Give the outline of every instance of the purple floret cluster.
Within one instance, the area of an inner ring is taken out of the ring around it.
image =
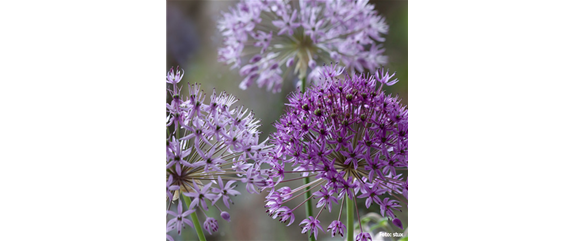
[[[228,208],[233,204],[232,197],[241,194],[235,188],[237,182],[245,183],[247,191],[252,194],[273,184],[261,169],[262,160],[268,155],[269,149],[265,142],[259,143],[259,122],[248,109],[231,107],[237,101],[234,97],[225,93],[217,94],[214,90],[209,103],[204,103],[206,96],[197,84],[187,86],[188,93],[183,97],[181,89],[178,84],[183,77],[183,73],[172,68],[167,75],[167,83],[172,87],[167,89],[172,103],[166,103],[168,138],[166,142],[166,195],[169,205],[167,209],[167,215],[174,217],[167,222],[167,232],[176,229],[179,235],[185,226],[194,226],[187,217],[194,212],[205,219],[203,227],[210,234],[218,230],[217,220],[207,215],[203,210],[208,210],[209,206],[215,207],[219,211],[222,218],[229,221],[231,216],[216,203],[220,200]],[[177,212],[171,211],[169,206],[177,201]],[[185,203],[183,196],[189,197],[189,203]],[[167,240],[174,240],[168,234]]]
[[[408,185],[403,173],[408,170],[408,110],[400,102],[399,98],[384,94],[383,87],[398,82],[387,72],[377,70],[376,75],[346,75],[342,78],[335,77],[340,70],[335,65],[325,66],[322,72],[323,84],[309,88],[305,93],[297,92],[288,97],[286,112],[275,125],[277,132],[273,134],[271,141],[275,148],[269,162],[273,166],[270,176],[277,179],[277,185],[266,198],[266,206],[268,214],[282,222],[292,224],[295,220],[293,212],[311,199],[318,199],[315,206],[321,209],[315,217],[311,216],[301,222],[303,233],[308,232],[316,237],[319,229],[324,231],[318,218],[325,209],[331,212],[333,205],[340,205],[339,218],[330,222],[327,230],[334,236],[339,233],[342,237],[347,228],[340,220],[345,197],[352,199],[355,204],[363,202],[368,209],[372,204],[378,206],[382,216],[392,220],[392,223],[402,229],[402,224],[396,214],[407,202]],[[290,201],[305,193],[308,188],[312,193],[311,197],[299,204]],[[297,180],[308,176],[312,179],[309,183],[295,187]],[[361,232],[356,237],[357,241],[371,239],[367,232]],[[285,169],[286,164],[292,164],[292,172]],[[292,179],[286,175],[296,175]]]
[[[220,61],[239,69],[239,74],[244,78],[239,87],[245,90],[255,82],[260,88],[266,86],[269,91],[277,92],[281,91],[283,80],[296,75],[298,79],[306,79],[316,82],[321,81],[320,75],[323,63],[340,62],[352,73],[356,70],[362,72],[366,69],[373,71],[387,63],[387,57],[382,55],[384,49],[381,43],[385,41],[384,35],[388,33],[388,27],[383,17],[378,14],[367,0],[302,0],[298,1],[278,0],[242,0],[234,7],[223,13],[223,17],[218,26],[224,38],[224,45],[218,52]]]

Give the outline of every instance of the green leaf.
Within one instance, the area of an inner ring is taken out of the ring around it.
[[[379,225],[383,226],[383,227],[388,225],[388,220],[386,219],[384,219],[380,221],[379,224]]]

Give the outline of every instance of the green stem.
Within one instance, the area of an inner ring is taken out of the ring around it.
[[[312,204],[311,200],[310,200],[306,202],[306,206],[305,206],[307,217],[313,216],[312,211]],[[305,76],[302,80],[301,90],[303,94],[305,92],[306,82],[306,78]],[[311,191],[307,191],[306,193],[305,191],[305,198],[306,200],[310,198],[311,196]],[[308,184],[310,181],[310,180],[309,176],[308,176],[304,178],[304,184]],[[310,235],[308,240],[311,241],[315,241],[315,239],[313,235]],[[309,187],[307,187],[306,190],[309,190]]]
[[[201,226],[199,219],[197,215],[197,212],[194,212],[190,214],[195,229],[198,237],[200,241],[206,241],[206,239]],[[186,207],[186,203],[190,205],[191,201],[190,197],[183,195],[180,191],[179,196],[180,194],[180,200],[185,202],[182,204]],[[179,140],[179,128],[176,128],[176,138],[178,142]]]
[[[312,204],[311,200],[310,200],[306,202],[305,208],[307,216],[308,217],[313,216],[312,211]],[[305,198],[306,200],[310,198],[311,196],[311,191],[307,191],[306,193],[305,191]],[[308,184],[310,181],[310,179],[308,175],[304,180],[305,184]],[[310,235],[309,238],[310,241],[315,241],[315,239],[313,235]],[[309,190],[309,187],[307,187],[306,190]]]
[[[203,233],[201,225],[197,215],[197,212],[194,212],[190,214],[195,229],[198,237],[200,241],[206,241],[206,239],[204,233]],[[180,196],[183,196],[184,204],[185,206],[185,203],[191,203],[190,197],[182,195]]]
[[[352,199],[347,196],[346,204],[347,218],[347,241],[353,241],[354,235],[354,221],[353,206],[354,202],[353,199]]]

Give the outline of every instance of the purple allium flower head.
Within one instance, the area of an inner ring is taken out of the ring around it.
[[[223,17],[219,22],[218,27],[224,39],[224,46],[219,49],[219,61],[232,65],[232,69],[237,68],[244,78],[239,87],[245,90],[255,82],[260,88],[266,86],[269,91],[277,92],[281,91],[283,79],[296,77],[318,83],[322,80],[319,75],[323,68],[323,64],[331,62],[341,62],[351,72],[357,71],[362,72],[366,69],[373,71],[387,63],[387,57],[382,55],[384,49],[380,43],[385,41],[384,35],[388,33],[388,26],[385,21],[366,0],[331,0],[298,1],[282,0],[271,1],[265,0],[241,0],[236,6],[222,13]]]
[[[184,223],[191,225],[185,217],[194,212],[205,214],[204,210],[208,210],[209,206],[215,206],[221,213],[221,217],[229,221],[230,214],[220,209],[219,199],[228,209],[232,203],[231,197],[241,194],[233,184],[240,180],[247,184],[247,191],[251,193],[267,188],[272,188],[273,181],[268,176],[269,170],[262,168],[263,161],[267,159],[271,148],[265,141],[259,143],[259,121],[254,118],[253,114],[243,107],[237,108],[231,107],[237,100],[232,96],[225,93],[218,94],[215,89],[209,99],[211,103],[204,103],[206,96],[201,90],[198,84],[191,85],[187,84],[187,91],[182,93],[182,88],[178,84],[182,81],[183,74],[172,69],[167,73],[168,94],[172,101],[166,104],[167,121],[166,162],[166,195],[169,203],[167,213],[177,217],[168,222],[168,228],[175,227],[179,234]],[[217,222],[212,218],[205,215],[206,219],[204,226],[210,233],[217,230]],[[183,201],[182,195],[190,197],[190,202],[184,204],[190,209],[183,214],[181,209]],[[170,211],[170,207],[177,201],[178,213]]]
[[[388,72],[378,72],[377,77],[361,74],[347,75],[343,78],[330,76],[332,71],[339,71],[336,66],[329,66],[321,74],[326,80],[320,85],[310,87],[305,93],[297,92],[291,95],[287,104],[286,112],[275,125],[277,132],[271,135],[271,142],[275,147],[271,157],[266,160],[270,165],[284,167],[293,166],[292,170],[285,168],[270,168],[270,177],[281,179],[267,196],[266,208],[269,215],[275,218],[283,215],[282,209],[293,212],[307,202],[311,202],[316,199],[316,207],[320,209],[316,217],[311,217],[305,221],[307,231],[316,231],[311,224],[317,225],[321,212],[325,210],[339,209],[339,217],[329,225],[330,234],[342,233],[345,228],[340,221],[345,197],[349,197],[357,204],[369,206],[375,205],[379,207],[383,216],[393,220],[398,227],[396,212],[408,203],[403,195],[407,188],[403,175],[408,173],[408,111],[398,98],[384,93],[383,87],[396,82]],[[311,197],[299,204],[290,202],[305,192],[308,187],[311,192]],[[296,180],[306,176],[312,177],[308,184],[297,186]],[[357,240],[365,240],[371,237],[363,233],[356,236]],[[288,177],[298,173],[301,177]]]

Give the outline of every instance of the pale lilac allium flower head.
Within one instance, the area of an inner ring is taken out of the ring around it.
[[[253,114],[243,107],[239,108],[231,107],[237,100],[232,96],[225,93],[218,94],[214,91],[210,98],[210,103],[204,103],[206,96],[198,84],[191,85],[187,84],[187,91],[184,97],[179,85],[184,74],[172,68],[168,73],[166,79],[168,86],[168,96],[172,100],[166,104],[167,121],[166,162],[166,196],[168,203],[167,214],[174,216],[167,224],[167,231],[175,229],[180,233],[185,224],[192,226],[189,215],[194,212],[205,217],[204,227],[209,233],[216,232],[218,228],[217,220],[208,216],[205,212],[211,206],[219,210],[221,218],[230,221],[230,214],[220,208],[221,204],[217,204],[220,199],[228,209],[232,203],[231,197],[241,194],[236,189],[235,183],[239,181],[246,183],[248,187],[247,191],[253,193],[272,186],[273,180],[268,177],[269,171],[260,167],[267,158],[270,147],[266,145],[266,141],[259,142],[259,121],[254,118]],[[178,213],[170,210],[171,205],[177,202]],[[189,203],[184,203],[184,198],[190,197]],[[182,206],[190,209],[183,213]],[[167,239],[171,238],[168,234]]]
[[[340,220],[345,198],[350,197],[356,205],[379,206],[382,215],[402,229],[402,224],[395,213],[407,205],[407,184],[403,175],[407,176],[408,166],[408,111],[398,98],[384,93],[383,87],[397,82],[388,72],[377,72],[377,75],[348,75],[342,79],[329,77],[330,73],[326,68],[322,74],[326,80],[323,84],[309,88],[305,93],[297,92],[290,96],[285,115],[275,124],[277,132],[272,135],[272,142],[275,146],[273,157],[266,160],[272,165],[270,177],[278,178],[277,186],[268,194],[266,206],[268,214],[283,221],[287,210],[292,213],[306,202],[311,202],[317,198],[316,207],[320,209],[316,216],[304,220],[301,224],[305,224],[303,231],[316,233],[317,229],[322,229],[318,220],[324,210],[340,209],[338,219],[331,222],[328,228],[332,236],[344,233],[347,228]],[[299,204],[290,202],[305,192],[308,187],[312,194],[310,198]],[[297,180],[307,176],[311,178],[310,183],[296,187]],[[362,232],[356,236],[356,240],[370,240],[368,233]],[[283,169],[290,163],[293,167],[292,171]],[[303,177],[288,177],[297,174]],[[336,69],[333,65],[328,69]]]
[[[384,35],[389,31],[384,18],[377,14],[373,5],[366,0],[318,0],[314,1],[266,0],[242,0],[234,7],[223,13],[223,19],[219,22],[218,27],[224,38],[224,46],[219,49],[219,61],[232,65],[232,69],[237,67],[244,78],[239,87],[245,89],[255,83],[260,87],[266,86],[268,90],[275,92],[281,91],[283,80],[287,78],[306,78],[310,81],[317,82],[321,80],[319,74],[324,63],[341,62],[352,73],[356,70],[362,72],[366,69],[373,71],[387,63],[387,57],[382,55],[384,49],[380,43],[385,41]]]

